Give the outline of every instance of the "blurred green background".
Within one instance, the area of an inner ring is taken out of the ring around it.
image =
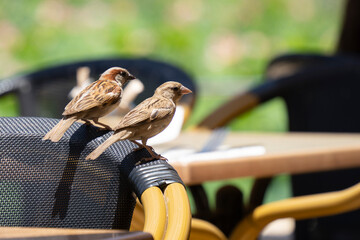
[[[138,0],[15,0],[0,0],[0,79],[19,73],[69,61],[114,56],[124,56],[129,57],[144,56],[172,63],[182,68],[193,76],[200,89],[193,114],[187,126],[193,125],[232,95],[261,81],[264,69],[269,60],[279,54],[291,52],[320,52],[326,54],[331,54],[337,43],[344,1],[336,0],[229,0],[225,1],[207,0],[144,1]],[[286,131],[286,116],[283,103],[280,99],[275,99],[250,112],[230,124],[231,130],[254,131]],[[272,186],[272,195],[267,196],[267,202],[291,195],[286,176],[280,176]],[[16,102],[10,95],[0,100],[0,116],[17,116]],[[238,185],[248,195],[252,179],[230,180]],[[207,191],[213,193],[222,182],[206,184]]]

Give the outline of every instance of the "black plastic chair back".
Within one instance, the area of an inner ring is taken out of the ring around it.
[[[190,76],[180,69],[172,65],[158,61],[146,59],[131,59],[114,58],[110,59],[102,59],[77,62],[51,67],[31,73],[16,76],[0,81],[0,96],[9,93],[15,93],[18,97],[20,104],[20,116],[60,117],[66,105],[69,101],[68,94],[76,84],[76,72],[79,67],[85,66],[90,68],[90,77],[95,80],[107,69],[114,66],[118,66],[126,68],[135,76],[143,82],[145,89],[135,100],[136,104],[140,103],[144,99],[153,95],[154,91],[158,86],[167,81],[177,81],[189,88],[195,93],[196,87]],[[190,94],[184,96],[179,102],[192,106],[196,94]]]
[[[289,81],[288,86],[284,83],[279,95],[286,101],[290,131],[311,132],[360,132],[360,111],[357,110],[357,106],[360,102],[360,58],[341,56],[330,57],[307,55],[300,55],[280,57],[271,63],[270,68],[275,68],[282,64],[290,63],[294,64],[301,63],[298,67],[298,72],[279,81]],[[360,210],[349,213],[323,218],[298,221],[296,228],[296,239],[360,239],[358,224],[360,217]],[[292,176],[293,195],[297,196],[341,190],[360,182],[360,168],[353,169],[296,175]],[[307,59],[314,60],[307,63]]]

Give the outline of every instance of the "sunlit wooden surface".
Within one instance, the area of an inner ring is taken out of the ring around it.
[[[265,150],[264,154],[257,156],[225,157],[220,156],[215,159],[207,161],[188,161],[178,160],[174,161],[170,159],[170,163],[175,167],[185,184],[191,185],[207,181],[249,176],[260,177],[270,176],[283,173],[300,173],[338,169],[356,167],[360,167],[360,134],[342,134],[310,133],[240,133],[229,133],[223,142],[222,147],[233,148],[231,147],[263,146]],[[189,131],[181,134],[176,140],[160,145],[154,147],[157,152],[163,153],[171,149],[188,149],[192,148],[199,151],[209,139],[211,133],[206,131]]]

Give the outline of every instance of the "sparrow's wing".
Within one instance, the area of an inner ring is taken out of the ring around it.
[[[119,130],[119,129],[131,126],[131,127],[135,127],[143,123],[159,120],[168,116],[172,114],[175,109],[174,104],[167,100],[152,97],[145,100],[132,110],[124,116],[119,125],[113,130]]]
[[[122,90],[120,86],[116,83],[112,81],[106,80],[98,80],[93,83],[84,89],[68,103],[62,115],[69,115],[83,111],[88,110],[95,107],[100,107],[100,106],[118,102],[120,99]]]
[[[165,108],[156,108],[158,109],[153,109],[150,115],[150,121],[153,121],[161,119],[168,116],[168,115],[172,113],[171,109]]]

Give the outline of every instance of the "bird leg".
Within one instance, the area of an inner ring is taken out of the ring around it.
[[[134,140],[129,140],[132,142],[137,145],[138,145],[138,148],[134,148],[133,151],[137,151],[143,149],[144,147],[145,146],[141,144]]]
[[[96,124],[100,125],[106,130],[110,130],[111,132],[112,128],[111,127],[103,123],[99,122],[97,118],[95,118],[91,120]]]
[[[88,127],[89,126],[93,124],[88,120],[84,119],[82,119],[85,123]]]
[[[167,159],[159,154],[156,154],[151,146],[146,145],[147,138],[146,140],[142,139],[142,144],[139,143],[134,140],[129,140],[140,147],[133,149],[133,151],[137,151],[143,149],[144,147],[148,151],[151,156],[151,157],[146,158],[142,158],[140,162],[138,164],[149,161],[157,159],[162,160],[168,161],[167,160]]]
[[[143,141],[143,144],[141,144],[133,140],[129,140],[139,146],[138,148],[133,149],[133,151],[137,151],[142,149],[145,148],[150,153],[151,157],[147,158],[143,158],[135,164],[135,166],[139,165],[148,161],[150,161],[155,159],[168,160],[162,156],[158,154],[155,154],[153,148],[150,146],[146,145],[146,142]]]
[[[156,154],[150,146],[147,146],[146,144],[144,145],[143,145],[147,150],[150,153],[151,157],[147,158],[142,158],[142,161],[149,161],[157,159],[162,160],[168,161],[166,160],[168,159],[164,157],[159,154]]]

